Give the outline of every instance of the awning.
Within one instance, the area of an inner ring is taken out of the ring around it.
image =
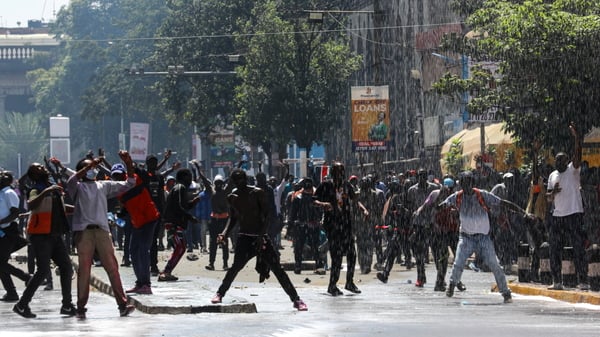
[[[476,155],[481,153],[481,128],[478,124],[477,126],[462,130],[447,141],[441,148],[441,167],[444,168],[445,159],[445,155],[449,150],[453,141],[459,138],[462,142],[463,150],[463,155],[466,159],[469,167],[474,168],[476,167],[475,156]],[[506,133],[502,129],[504,123],[487,124],[484,129],[485,149],[490,145],[512,144],[513,142],[511,135]]]

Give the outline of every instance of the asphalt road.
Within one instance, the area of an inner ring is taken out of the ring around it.
[[[119,318],[114,299],[95,290],[91,293],[87,319],[63,318],[58,313],[60,302],[60,290],[47,291],[39,290],[30,306],[38,318],[30,320],[23,319],[12,312],[12,303],[0,303],[0,336],[260,336],[458,336],[463,337],[526,336],[539,337],[578,336],[599,336],[600,306],[585,304],[573,304],[541,296],[513,295],[514,303],[503,304],[501,295],[491,291],[494,281],[491,273],[481,273],[465,270],[463,280],[468,288],[466,292],[457,292],[453,298],[447,298],[445,294],[433,291],[433,284],[429,283],[423,288],[416,288],[413,283],[417,272],[396,265],[387,284],[380,283],[373,273],[366,275],[357,274],[356,280],[363,293],[358,295],[347,293],[340,297],[331,297],[326,292],[328,275],[320,276],[304,270],[302,275],[289,274],[309,308],[308,312],[297,312],[273,277],[263,284],[258,284],[252,263],[241,274],[226,297],[231,301],[243,300],[254,303],[258,309],[256,313],[147,314],[137,310],[129,317]],[[200,256],[200,261],[184,261],[175,271],[180,277],[180,281],[168,284],[155,282],[152,300],[160,302],[164,297],[165,306],[183,299],[168,293],[169,288],[185,288],[200,303],[209,304],[211,293],[218,287],[224,271],[204,272],[205,256]],[[433,265],[428,265],[428,280],[435,280]],[[124,282],[130,278],[128,268],[121,268]],[[95,268],[93,273],[102,274],[102,268]],[[163,261],[169,256],[164,252]]]

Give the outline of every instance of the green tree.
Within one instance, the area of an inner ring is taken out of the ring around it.
[[[293,140],[301,147],[306,148],[308,157],[313,143],[320,143],[333,137],[330,133],[331,127],[341,118],[348,87],[347,81],[353,71],[357,70],[360,58],[352,53],[344,34],[338,33],[322,33],[325,28],[307,21],[307,15],[300,8],[315,8],[311,1],[281,2],[268,0],[257,3],[252,14],[255,20],[247,22],[243,35],[237,40],[248,47],[244,64],[238,68],[242,82],[236,89],[236,101],[239,111],[236,116],[236,122],[242,135],[252,143],[261,145],[268,150],[273,143],[286,144]],[[331,1],[321,4],[320,8],[327,8],[340,2]]]
[[[155,81],[149,78],[133,78],[126,70],[136,63],[140,64],[153,54],[154,46],[154,37],[166,14],[166,6],[163,1],[155,0],[140,1],[126,0],[121,1],[109,0],[72,0],[69,6],[59,12],[56,21],[52,26],[52,32],[64,42],[56,63],[48,69],[40,68],[30,73],[33,83],[34,99],[37,109],[47,116],[59,114],[71,117],[71,125],[73,144],[91,147],[109,147],[116,157],[119,123],[118,117],[121,113],[130,120],[143,121],[153,121],[154,133],[160,134],[161,127],[166,130],[166,124],[161,123],[163,110],[153,87]],[[155,145],[165,145],[166,137]]]
[[[463,147],[461,139],[454,139],[450,145],[449,151],[445,154],[444,159],[445,168],[450,175],[457,177],[464,168],[465,162],[463,154]]]
[[[582,135],[598,122],[600,113],[596,106],[599,94],[600,66],[600,2],[586,0],[470,1],[460,0],[455,2],[459,11],[468,15],[466,22],[472,33],[465,36],[450,36],[441,47],[470,55],[473,62],[484,61],[498,62],[498,74],[486,74],[482,68],[477,69],[474,77],[468,80],[461,80],[455,76],[447,75],[435,85],[440,92],[449,93],[467,89],[475,94],[468,107],[471,113],[481,113],[492,107],[499,109],[500,116],[507,124],[507,130],[518,136],[518,144],[524,146],[538,139],[558,150],[569,149],[570,136],[567,126],[569,122],[574,121]]]
[[[0,166],[7,168],[15,172],[15,178],[17,173],[18,163],[17,158],[19,153],[21,156],[21,163],[23,168],[30,163],[35,162],[42,162],[42,158],[47,155],[49,146],[48,137],[42,122],[42,117],[34,113],[28,113],[24,114],[15,112],[7,112],[0,121],[3,126],[0,130]]]

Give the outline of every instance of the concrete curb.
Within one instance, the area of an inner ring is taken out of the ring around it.
[[[147,314],[185,314],[208,313],[257,313],[257,309],[255,303],[239,303],[212,305],[202,305],[194,306],[190,305],[186,306],[167,306],[147,305],[143,303],[137,298],[130,296],[128,296],[129,303],[133,304],[137,310]],[[90,276],[90,285],[102,293],[114,297],[114,294],[111,286],[92,272]],[[72,260],[72,264],[75,271],[78,271],[78,264]]]
[[[542,296],[553,298],[557,300],[573,303],[586,303],[596,305],[600,305],[600,293],[587,291],[573,290],[565,289],[567,290],[547,290],[548,285],[513,282],[508,285],[512,292],[525,295]]]

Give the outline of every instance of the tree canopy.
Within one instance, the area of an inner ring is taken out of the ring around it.
[[[468,107],[470,113],[482,113],[491,108],[497,108],[502,118],[507,124],[507,130],[515,134],[520,145],[532,144],[534,140],[540,140],[545,144],[559,150],[568,149],[570,139],[568,125],[573,121],[582,135],[598,124],[600,113],[597,106],[600,90],[600,3],[586,0],[568,0],[550,1],[546,0],[510,1],[493,0],[489,1],[455,0],[457,10],[468,15],[466,24],[470,33],[462,36],[449,36],[441,48],[454,50],[468,55],[474,64],[485,62],[497,62],[497,73],[493,74],[481,67],[475,67],[472,78],[465,80],[447,74],[434,86],[442,93],[454,93],[467,90],[473,95]]]

